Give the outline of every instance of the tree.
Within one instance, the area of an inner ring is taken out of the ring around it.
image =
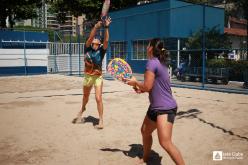
[[[248,20],[248,9],[247,11],[248,5],[248,1],[246,0],[187,0],[187,2],[201,4],[205,3],[210,5],[221,4],[225,5],[226,8],[225,8],[226,15],[229,16],[237,17],[238,18],[243,17]],[[227,4],[229,4],[227,6],[231,6],[230,7],[226,7],[226,3]],[[229,5],[231,4],[233,4],[234,5]]]
[[[219,27],[214,27],[210,29],[208,29],[206,30],[205,35],[206,41],[205,39],[206,46],[206,50],[208,59],[211,59],[219,55],[227,50],[231,48],[231,43],[227,35],[225,34],[221,34],[219,29],[217,28]],[[187,49],[190,50],[195,49],[200,51],[193,51],[190,53],[194,56],[192,56],[192,60],[196,62],[193,64],[197,66],[201,65],[202,60],[202,56],[198,54],[201,54],[202,44],[202,30],[200,30],[196,32],[190,37],[189,37],[185,44]],[[210,49],[214,49],[214,51],[212,50]]]
[[[101,0],[55,0],[50,2],[50,12],[52,13],[56,13],[58,22],[60,23],[64,23],[66,19],[66,15],[69,11],[70,15],[72,15],[76,17],[77,17],[83,14],[86,14],[86,18],[88,20],[84,22],[84,28],[83,26],[84,32],[84,36],[86,37],[90,31],[91,28],[100,17],[101,12],[103,3],[105,1]],[[139,0],[121,0],[115,1],[117,0],[111,0],[110,11],[116,10],[127,7],[131,6],[136,5]]]
[[[226,0],[226,3],[232,3],[234,4],[232,8],[233,11],[237,11],[233,13],[236,14],[240,14],[240,11],[241,13],[247,21],[248,19],[248,9],[247,11],[248,5],[248,1],[246,0],[237,0],[239,1],[235,0]],[[233,15],[237,17],[239,16],[235,15]]]
[[[227,49],[231,48],[231,44],[229,39],[228,38],[225,34],[221,34],[220,31],[217,26],[214,27],[210,29],[207,29],[205,33],[206,39],[205,44],[206,42],[206,48],[209,49]],[[190,49],[201,49],[202,45],[201,46],[202,40],[202,30],[199,30],[190,37],[186,43],[187,48]]]
[[[51,3],[51,7],[50,11],[51,11],[58,14],[57,16],[59,21],[62,22],[64,22],[65,18],[67,12],[69,12],[76,17],[82,15],[83,13],[86,14],[86,18],[89,20],[95,19],[99,19],[103,3],[103,1],[101,0],[56,0]],[[116,10],[127,7],[137,5],[137,3],[140,1],[138,0],[121,0],[115,1],[117,0],[112,0],[111,3],[110,10]]]
[[[0,27],[2,28],[6,28],[6,21],[7,17],[8,17],[11,29],[13,26],[15,22],[15,20],[23,19],[27,19],[36,17],[37,15],[36,11],[37,7],[41,7],[41,1],[39,0],[0,0],[0,22]]]

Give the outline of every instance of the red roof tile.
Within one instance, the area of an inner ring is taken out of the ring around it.
[[[226,34],[238,36],[247,36],[247,30],[242,29],[230,28],[224,28],[224,31]]]
[[[230,21],[241,24],[247,24],[247,20],[245,19],[238,19],[234,17],[229,17],[229,21]]]

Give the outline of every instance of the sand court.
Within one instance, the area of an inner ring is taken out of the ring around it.
[[[85,123],[77,124],[72,124],[71,122],[79,110],[81,105],[82,95],[82,78],[69,76],[57,75],[41,75],[37,76],[0,77],[0,164],[7,165],[15,164],[20,165],[26,164],[59,165],[63,164],[84,165],[125,165],[134,164],[142,154],[142,138],[140,132],[140,128],[147,110],[149,104],[148,99],[148,94],[137,94],[128,86],[118,81],[104,80],[103,94],[104,110],[104,122],[105,128],[101,130],[94,129],[94,125],[98,124],[98,118],[97,109],[95,101],[94,90],[90,96],[90,100],[84,113]],[[177,147],[180,149],[187,165],[223,165],[246,165],[248,161],[248,125],[247,121],[248,117],[248,95],[234,94],[188,89],[178,88],[172,88],[175,97],[179,107],[173,131],[173,140]],[[163,151],[159,144],[156,132],[152,135],[154,137],[151,157],[148,164],[155,165],[169,165],[173,164],[167,153]],[[234,157],[238,158],[238,152],[243,154],[242,159],[213,161],[213,151],[222,151],[225,153],[237,153]]]

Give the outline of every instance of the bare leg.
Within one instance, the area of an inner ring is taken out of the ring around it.
[[[84,112],[86,108],[85,109],[87,102],[88,104],[89,97],[92,87],[93,86],[84,86],[83,89],[83,94],[82,105],[80,111],[78,113],[76,120],[73,120],[73,123],[80,122],[81,122],[83,112]]]
[[[103,109],[102,94],[102,89],[103,83],[100,84],[102,85],[96,86],[95,87],[95,96],[97,104],[97,107],[99,115],[99,124],[95,126],[97,127],[95,128],[102,129],[103,127]]]
[[[93,86],[86,87],[88,86],[84,86],[83,89],[83,97],[81,109],[79,113],[82,115],[82,114],[85,110],[86,109],[86,105],[88,102],[90,94],[92,87]]]
[[[146,116],[144,120],[141,128],[141,132],[143,141],[143,158],[137,163],[139,164],[143,164],[141,163],[147,162],[147,161],[149,157],[149,153],[150,155],[153,140],[152,137],[152,133],[156,128],[156,123],[151,120]]]
[[[157,128],[158,136],[160,144],[170,156],[176,164],[177,165],[185,165],[184,161],[180,152],[172,142],[171,140],[172,134],[172,132],[173,124],[167,121],[167,114],[163,115],[159,115],[157,118]]]

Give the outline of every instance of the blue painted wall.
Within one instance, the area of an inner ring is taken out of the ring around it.
[[[131,40],[144,39],[151,38],[155,36],[160,36],[162,31],[163,36],[164,35],[168,35],[169,33],[169,25],[168,27],[169,19],[169,1],[162,1],[164,2],[159,2],[146,5],[143,5],[136,7],[129,8],[113,12],[110,13],[110,18],[111,16],[113,22],[112,23],[110,29],[110,40],[112,41],[121,40],[119,41],[127,40]],[[159,21],[163,19],[163,22]]]
[[[191,34],[197,31],[202,28],[203,22],[203,5],[195,5],[195,4],[172,0],[171,3],[171,8],[172,8],[170,16],[170,35],[169,37],[181,38],[185,38],[191,36]],[[206,7],[205,12],[205,22],[206,28],[211,28],[215,26],[219,27],[221,33],[225,32],[224,31],[224,10],[219,8],[210,7]]]
[[[0,30],[0,48],[3,49],[22,49],[24,48],[24,44],[23,43],[13,42],[2,42],[2,40],[7,41],[24,41],[24,32],[18,31],[14,31]],[[0,76],[19,75],[25,75],[25,71],[26,69],[26,74],[30,75],[33,74],[46,74],[47,72],[47,67],[45,66],[25,66],[3,67],[0,66]],[[47,42],[48,40],[48,33],[34,32],[25,32],[25,40],[28,41],[43,42]],[[42,49],[46,48],[46,44],[42,43],[38,43],[34,44],[30,43],[25,43],[25,48],[27,49]]]
[[[48,33],[42,32],[32,32],[16,31],[0,30],[0,48],[11,48],[15,49],[18,48],[22,48],[24,47],[23,43],[8,43],[2,42],[2,40],[7,41],[24,41],[24,37],[25,35],[25,40],[27,41],[44,42],[48,42]],[[45,48],[46,44],[36,44],[26,43],[25,45],[27,49],[29,48],[33,49],[38,48],[38,49],[43,48]]]
[[[203,6],[185,2],[177,0],[165,0],[157,2],[128,8],[122,10],[116,11],[110,13],[110,17],[112,18],[112,23],[110,27],[110,42],[117,41],[127,41],[128,44],[127,49],[128,55],[126,60],[131,66],[134,72],[143,73],[145,69],[146,60],[132,60],[132,42],[139,39],[145,40],[150,39],[155,37],[166,38],[184,38],[188,37],[193,33],[202,28],[203,20]],[[217,8],[211,7],[206,7],[206,28],[211,28],[215,26],[219,26],[220,32],[224,33],[224,9]],[[109,50],[107,56],[108,60],[111,56]]]
[[[14,67],[0,67],[0,76],[22,75],[28,74],[26,75],[42,74],[47,74],[47,67],[45,66],[27,66],[26,68],[23,66],[18,66]],[[26,69],[26,73],[25,71]]]
[[[3,40],[18,40],[23,41],[24,39],[24,34],[25,32],[25,37],[27,41],[35,41],[39,42],[40,41],[47,42],[48,40],[48,33],[42,32],[31,32],[15,31],[10,31],[0,30],[0,39]]]

